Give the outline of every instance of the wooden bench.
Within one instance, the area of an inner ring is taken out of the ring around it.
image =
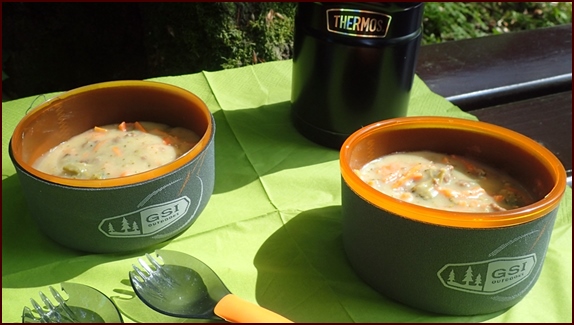
[[[422,46],[419,56],[416,72],[433,91],[465,110],[476,116],[480,120],[503,126],[529,136],[551,150],[563,162],[571,187],[572,167],[572,24],[566,25],[458,41]]]

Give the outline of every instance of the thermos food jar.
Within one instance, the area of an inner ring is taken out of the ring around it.
[[[307,2],[298,4],[295,22],[291,109],[293,124],[302,135],[319,144],[338,149],[349,135],[363,126],[382,120],[406,115],[422,33],[422,22],[424,3],[358,3],[352,2],[330,3]]]

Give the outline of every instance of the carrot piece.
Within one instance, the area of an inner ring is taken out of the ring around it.
[[[114,146],[112,149],[115,155],[116,154],[117,156],[121,156],[122,154],[121,150],[117,147]]]
[[[163,140],[164,144],[168,145],[172,145],[178,142],[178,138],[170,135],[168,135],[163,138]]]
[[[106,141],[104,140],[102,141],[98,141],[94,147],[93,150],[94,152],[98,151],[101,147]]]
[[[96,126],[94,128],[95,133],[96,132],[107,132],[108,130],[104,128]]]
[[[401,200],[407,201],[411,201],[413,198],[413,194],[408,192],[405,192],[401,193],[399,197],[400,197]]]
[[[154,129],[149,132],[151,133],[158,136],[162,137],[163,143],[167,145],[171,145],[177,142],[178,140],[178,138],[171,135],[166,132],[163,131],[158,129]]]
[[[136,129],[142,132],[147,133],[147,129],[146,131],[145,128],[140,123],[136,121],[134,124],[135,129]]]
[[[127,128],[125,120],[124,122],[120,123],[118,127],[119,130],[122,131],[127,131]]]
[[[448,198],[453,198],[454,196],[454,191],[448,188],[441,188],[437,190]]]
[[[504,196],[502,195],[494,195],[493,197],[496,202],[502,202],[504,200]]]
[[[423,178],[423,174],[421,173],[416,173],[412,175],[412,179],[415,181],[421,180]]]
[[[422,164],[417,164],[410,169],[400,178],[392,185],[392,188],[397,188],[403,185],[408,181],[412,179],[413,180],[419,180],[421,179],[423,175],[417,172],[422,168]]]

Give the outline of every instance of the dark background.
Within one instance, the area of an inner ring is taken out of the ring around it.
[[[268,61],[289,59],[292,53],[293,19],[296,3],[202,2],[156,2],[126,3],[100,2],[52,3],[11,2],[2,4],[2,24],[3,98],[13,99],[48,92],[63,91],[84,85],[104,81],[126,79],[144,79],[161,76],[195,73],[203,70],[212,71]]]
[[[47,92],[68,90],[78,86],[106,80],[123,79],[142,79],[149,76],[141,17],[137,3],[83,3],[79,4],[61,3],[2,3],[2,49],[3,71],[10,77],[3,81],[2,88],[4,94],[11,98],[17,98]]]

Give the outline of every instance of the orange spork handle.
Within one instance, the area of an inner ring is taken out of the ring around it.
[[[229,322],[238,323],[293,323],[292,321],[276,313],[258,305],[247,301],[233,294],[228,294],[221,299],[216,305],[213,312],[218,316]]]

